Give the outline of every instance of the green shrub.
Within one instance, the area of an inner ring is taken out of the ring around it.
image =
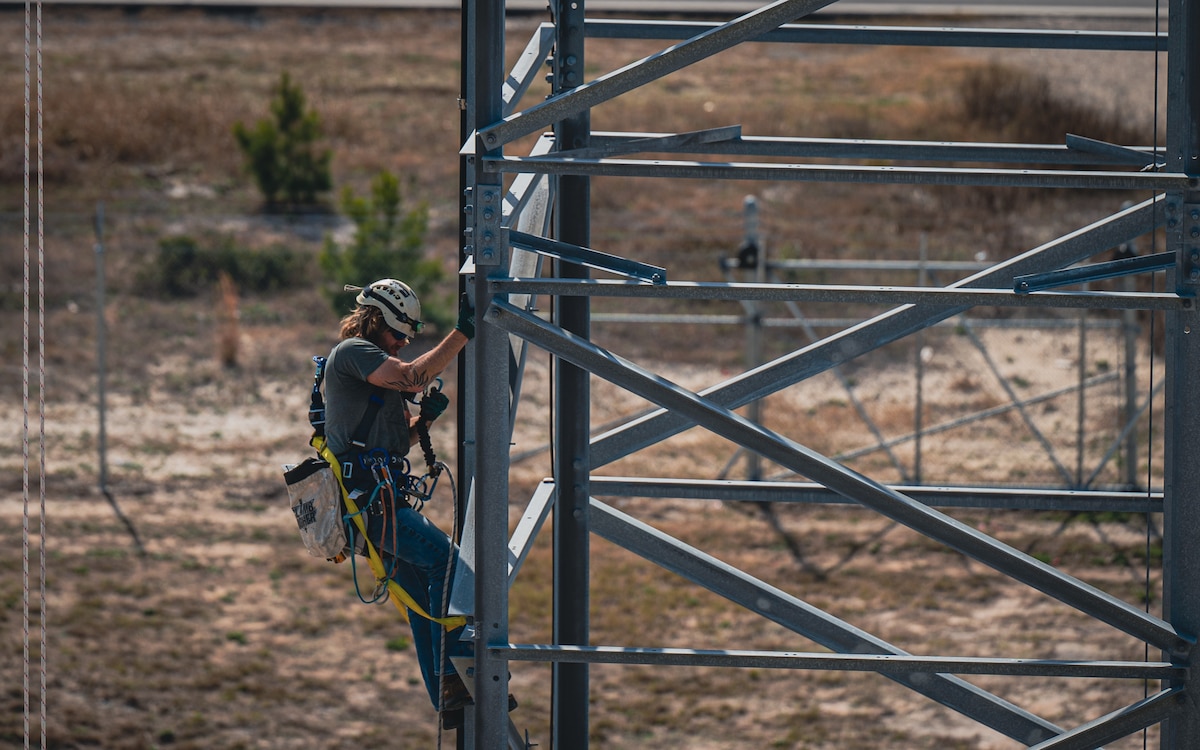
[[[403,209],[398,178],[384,169],[372,182],[370,197],[359,197],[348,187],[342,191],[340,208],[356,225],[355,237],[347,247],[341,247],[330,238],[326,239],[319,261],[322,270],[333,283],[326,293],[336,313],[342,316],[354,306],[354,294],[342,291],[345,284],[363,286],[382,278],[397,278],[412,287],[422,301],[422,316],[425,321],[443,326],[450,321],[451,307],[446,294],[436,295],[437,287],[447,276],[439,261],[423,257],[423,251],[428,222],[428,207],[421,202],[408,211]]]
[[[1139,132],[1125,123],[1120,113],[1067,97],[1056,92],[1045,75],[999,64],[993,63],[969,70],[959,85],[958,93],[965,121],[986,134],[1016,142],[1063,143],[1066,134],[1070,133],[1119,144],[1136,144],[1140,141],[1148,141],[1151,134]]]
[[[234,135],[246,158],[247,169],[252,173],[265,199],[267,209],[291,211],[314,204],[318,194],[330,190],[332,186],[330,173],[331,151],[319,149],[317,143],[322,134],[319,117],[315,111],[306,110],[305,96],[298,85],[293,86],[288,73],[284,72],[270,105],[274,119],[265,118],[258,121],[253,130],[239,122],[234,125]],[[284,200],[282,206],[279,201],[281,193]]]
[[[240,290],[261,293],[272,292],[304,281],[309,274],[311,261],[286,246],[274,245],[261,249],[241,248],[229,236],[215,235],[203,244],[189,236],[168,237],[160,241],[159,250],[139,274],[139,287],[169,297],[190,297],[198,295],[216,282],[221,272],[226,272]]]

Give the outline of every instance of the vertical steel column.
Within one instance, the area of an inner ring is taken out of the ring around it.
[[[1122,313],[1122,336],[1124,344],[1124,402],[1119,423],[1123,428],[1138,418],[1138,405],[1139,391],[1137,383],[1137,366],[1139,325],[1137,319],[1137,310],[1127,310]],[[1122,470],[1124,485],[1130,489],[1138,488],[1140,479],[1138,462],[1139,442],[1137,431],[1130,429],[1125,439],[1124,452],[1124,463]],[[1136,292],[1136,276],[1128,275],[1121,279],[1121,292]],[[1121,257],[1136,257],[1138,253],[1136,243],[1131,241],[1122,245]],[[1132,203],[1128,202],[1123,208],[1129,207]]]
[[[1077,338],[1078,346],[1077,376],[1078,382],[1077,403],[1076,460],[1074,487],[1084,489],[1084,473],[1085,439],[1087,360],[1087,333],[1088,313],[1087,309],[1081,309],[1079,313],[1078,334]],[[1084,284],[1081,289],[1087,290],[1090,285]]]
[[[1166,343],[1166,380],[1164,496],[1164,616],[1182,635],[1195,639],[1200,633],[1200,547],[1196,542],[1200,535],[1200,399],[1194,391],[1200,364],[1200,313],[1194,308],[1168,315]],[[1167,243],[1177,258],[1173,284],[1179,294],[1195,297],[1200,289],[1200,191],[1194,188],[1200,169],[1200,42],[1200,0],[1171,0],[1169,14],[1167,133],[1167,168],[1192,175],[1192,190],[1168,196]],[[1161,744],[1164,749],[1200,748],[1200,707],[1195,694],[1196,686],[1188,686],[1188,697],[1181,712],[1164,722]],[[1191,666],[1195,648],[1166,655],[1170,660]]]
[[[456,486],[468,490],[457,494],[454,518],[459,520],[455,532],[457,539],[462,540],[469,498],[473,493],[476,462],[476,422],[475,401],[472,394],[476,393],[474,346],[467,346],[457,357],[458,392],[456,398],[456,433],[457,451]],[[460,15],[460,92],[459,97],[460,121],[460,144],[468,143],[476,126],[474,115],[475,60],[474,55],[476,0],[461,0]],[[468,246],[467,238],[473,234],[469,212],[473,210],[472,174],[469,167],[469,157],[460,153],[458,186],[460,251],[458,261],[460,269],[469,262],[473,263],[473,246]],[[455,736],[455,750],[464,750],[474,744],[473,726],[465,725]],[[467,293],[474,299],[474,276],[458,275],[457,290],[460,297]]]
[[[471,395],[475,391],[473,373],[473,347],[467,346],[456,359],[459,383],[456,414],[457,455],[456,482],[458,487],[469,488],[474,474],[474,439],[475,417]],[[460,19],[460,92],[459,97],[460,119],[460,144],[468,143],[475,129],[474,108],[468,104],[474,102],[474,32],[475,0],[461,0]],[[473,210],[473,192],[470,188],[471,173],[468,164],[468,156],[459,154],[459,214],[460,250],[458,261],[460,268],[469,261],[473,262],[473,247],[468,247],[468,238],[473,232],[468,213]],[[473,278],[460,274],[458,278],[458,294],[470,293],[473,297]],[[468,493],[464,492],[460,498],[456,516],[463,526]]]
[[[554,395],[554,474],[557,489],[554,524],[553,642],[557,645],[589,645],[590,530],[588,520],[590,485],[590,389],[589,372],[559,359],[556,364]],[[556,663],[553,667],[551,747],[558,750],[588,747],[589,665],[581,663]],[[554,0],[555,36],[553,91],[556,95],[583,84],[585,72],[584,0]],[[565,175],[558,178],[556,221],[557,239],[584,247],[590,246],[590,177]],[[554,320],[562,329],[590,338],[590,297],[558,297]],[[558,150],[587,147],[590,140],[590,112],[586,110],[555,125]],[[558,260],[558,274],[565,278],[589,278],[588,268]]]
[[[470,155],[466,161],[471,208],[469,241],[475,259],[474,298],[477,310],[474,367],[476,469],[474,491],[476,576],[474,625],[476,629],[474,739],[477,750],[504,750],[507,746],[509,720],[507,715],[508,663],[504,648],[509,644],[507,543],[508,523],[508,442],[511,401],[508,372],[509,348],[508,335],[483,321],[483,312],[491,303],[488,276],[507,275],[508,246],[505,232],[501,230],[503,189],[500,176],[486,172],[481,159]],[[469,102],[476,126],[499,121],[503,114],[505,0],[473,0],[475,12],[470,19],[473,47],[474,100]],[[480,157],[484,146],[476,143]]]
[[[754,247],[754,258],[755,264],[752,270],[752,281],[760,284],[766,282],[766,251],[758,230],[758,202],[754,196],[747,196],[744,200],[745,243]],[[750,371],[762,364],[763,354],[763,303],[750,300],[747,304],[747,318],[746,371]],[[762,465],[761,456],[752,451],[746,451],[747,461],[747,479],[759,482],[762,478]],[[747,406],[747,417],[756,424],[762,424],[762,399],[756,399]]]
[[[913,470],[913,484],[920,485],[922,481],[922,470],[923,402],[925,330],[921,329],[915,333],[914,345],[915,383]],[[917,286],[928,286],[928,240],[923,232],[920,237]]]

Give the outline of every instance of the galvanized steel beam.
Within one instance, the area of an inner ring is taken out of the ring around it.
[[[632,261],[622,257],[605,253],[570,243],[521,232],[514,231],[509,233],[509,240],[514,247],[528,250],[566,262],[636,279],[658,285],[666,283],[666,269],[650,264]],[[563,279],[565,283],[575,285],[588,284],[589,280],[576,279]]]
[[[579,84],[568,92],[555,94],[545,101],[490,125],[481,125],[477,134],[483,149],[490,150],[547,127],[685,67],[829,5],[832,0],[778,0],[720,26],[702,32],[688,40],[589,82]]]
[[[751,42],[794,44],[799,43],[898,46],[1133,51],[1166,51],[1168,35],[1158,32],[1022,29],[985,29],[945,27],[915,27],[878,25],[786,24],[755,38]],[[693,21],[598,19],[588,19],[585,32],[589,38],[675,40],[687,39],[719,26],[717,22]]]
[[[528,661],[706,667],[727,667],[875,672],[882,674],[973,674],[1021,676],[1159,680],[1181,677],[1183,670],[1166,662],[1105,662],[969,657],[938,657],[903,655],[862,655],[858,654],[638,647],[580,647],[531,644],[514,644],[507,647],[496,647],[512,660]]]
[[[1137,732],[1180,714],[1190,698],[1182,689],[1167,689],[1129,706],[1119,709],[1057,737],[1033,746],[1028,750],[1092,750]],[[1176,744],[1165,739],[1160,746],[1165,749],[1177,747],[1191,747],[1194,743]]]
[[[950,309],[927,306],[905,306],[889,311],[701,392],[711,402],[732,409],[776,392],[921,329],[935,325],[966,308]],[[1160,198],[1153,198],[948,286],[953,289],[1001,288],[1010,286],[1015,275],[1065,267],[1146,233],[1163,220]],[[680,414],[659,411],[628,423],[594,439],[591,454],[594,467],[602,466],[688,428],[692,423]]]
[[[498,173],[530,173],[711,180],[740,180],[786,182],[820,182],[870,184],[905,184],[1033,188],[1052,188],[1163,191],[1193,189],[1200,181],[1185,174],[1168,172],[1131,172],[1030,169],[999,169],[938,167],[833,165],[802,163],[705,162],[659,159],[633,159],[573,158],[553,154],[544,156],[495,156],[484,159],[488,170]]]
[[[696,282],[685,281],[648,284],[605,279],[576,280],[552,278],[531,278],[519,279],[497,278],[491,282],[496,293],[520,292],[535,295],[671,299],[835,302],[885,305],[916,304],[960,309],[974,306],[1088,309],[1129,309],[1170,310],[1191,309],[1196,302],[1171,293],[1099,292],[1040,292],[1018,293],[1009,289],[964,289],[956,288],[777,283]],[[532,243],[521,240],[520,247],[530,247]]]
[[[553,46],[555,35],[553,25],[543,24],[533,34],[503,85],[504,116],[512,113],[541,70]]]
[[[821,484],[1087,614],[1161,649],[1184,652],[1191,644],[1168,623],[974,529],[843,466],[787,438],[781,436],[585,340],[554,328],[540,319],[496,299],[485,316],[491,323],[650,401],[685,416],[709,430]]]
[[[887,485],[893,490],[932,507],[978,508],[1016,510],[1081,512],[1155,513],[1162,511],[1162,492],[1001,488],[957,486]],[[597,496],[647,497],[750,502],[858,504],[820,484],[808,482],[762,481],[592,476],[592,492]]]
[[[556,484],[553,538],[553,608],[552,637],[555,644],[588,645],[590,641],[591,538],[588,514],[591,395],[589,373],[564,361],[554,368],[552,402],[554,452],[553,469]],[[586,748],[589,738],[590,676],[587,664],[563,664],[552,667],[551,746],[555,748]],[[552,98],[573,96],[586,79],[586,43],[583,31],[587,7],[586,0],[552,0],[551,10],[556,22],[555,53],[553,60]],[[588,176],[566,175],[555,178],[558,195],[553,233],[560,242],[582,249],[591,245],[591,182]],[[591,110],[583,106],[546,122],[554,125],[556,149],[587,148],[591,141]],[[555,324],[576,335],[591,336],[591,300],[579,297],[557,299],[551,309]],[[589,276],[588,267],[559,261],[554,264],[558,275],[582,280]]]
[[[498,750],[507,747],[510,730],[507,707],[509,669],[505,656],[483,646],[508,643],[508,565],[506,544],[508,517],[507,436],[510,430],[512,401],[509,376],[511,350],[507,334],[480,320],[473,346],[471,394],[475,433],[468,438],[474,442],[475,474],[471,487],[472,507],[476,527],[473,625],[476,642],[473,679],[475,705],[470,728],[476,748]],[[505,1],[501,0],[465,0],[468,20],[463,41],[471,56],[472,82],[465,105],[471,112],[472,123],[489,123],[499,119],[503,111]],[[491,297],[485,278],[500,269],[508,273],[509,249],[501,239],[505,190],[498,180],[486,173],[478,155],[465,155],[463,168],[472,211],[468,218],[469,239],[464,244],[464,253],[474,258],[475,273],[471,280],[473,300],[479,310],[487,307]],[[499,436],[500,440],[478,440],[479,435]]]
[[[1194,643],[1200,636],[1200,534],[1200,403],[1195,394],[1200,368],[1200,316],[1195,309],[1168,314],[1165,347],[1167,361],[1164,428],[1163,616]],[[1171,0],[1168,61],[1167,134],[1167,168],[1200,177],[1200,3],[1196,0]],[[1176,268],[1168,277],[1168,285],[1181,295],[1196,295],[1200,288],[1200,190],[1193,188],[1168,195],[1167,250],[1177,253]],[[1188,679],[1168,681],[1167,687],[1185,688],[1179,711],[1163,723],[1162,742],[1164,749],[1200,747],[1200,702]],[[1196,648],[1168,652],[1168,657],[1195,669]]]
[[[613,156],[632,153],[684,153],[702,155],[773,157],[800,159],[828,159],[924,162],[1095,166],[1104,165],[1128,165],[1128,157],[1105,152],[1089,152],[1070,148],[1063,144],[1039,144],[856,139],[740,135],[734,138],[680,139],[685,134],[598,131],[594,133],[589,149],[556,152],[556,158],[585,158]],[[1137,152],[1145,163],[1153,162],[1164,153],[1163,147],[1127,146],[1123,150]]]
[[[661,532],[593,498],[591,505],[595,533],[668,570],[807,638],[824,647],[845,654],[880,654],[908,656],[907,652],[785,592]],[[1026,744],[1061,732],[1057,726],[959,678],[948,674],[893,672],[886,676],[905,686]]]

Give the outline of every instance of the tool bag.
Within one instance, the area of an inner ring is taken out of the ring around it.
[[[337,477],[327,461],[317,458],[308,458],[299,465],[284,465],[284,478],[293,512],[297,521],[302,542],[312,556],[325,559],[333,559],[347,551],[348,543],[343,517],[342,491]]]
[[[342,562],[351,554],[364,552],[364,541],[361,534],[354,534],[353,549],[347,533],[341,478],[328,461],[321,457],[311,457],[298,464],[284,464],[283,470],[290,503],[298,525],[302,542],[312,556],[335,562]],[[325,408],[320,388],[324,378],[325,357],[313,356],[316,367],[309,412],[309,420],[314,429],[313,441],[324,438]],[[382,389],[376,389],[352,437],[353,444],[363,443],[382,403]]]

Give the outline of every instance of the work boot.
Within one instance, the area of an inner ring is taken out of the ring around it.
[[[449,674],[442,677],[442,711],[446,712],[474,704],[471,694],[460,676],[456,674]]]
[[[443,730],[457,730],[463,726],[465,717],[465,707],[460,707],[455,709],[443,711],[441,714],[441,726]]]
[[[465,702],[453,708],[449,708],[448,697],[446,705],[441,714],[441,725],[443,730],[456,730],[462,727],[465,719],[465,706],[474,705],[474,701],[467,692]],[[518,701],[511,692],[508,696],[508,712],[514,711],[518,706]],[[443,694],[447,693],[444,688]]]
[[[465,707],[474,703],[469,691],[461,678],[458,674],[449,674],[442,677],[442,687],[441,725],[443,730],[454,730],[459,728],[464,724]]]

